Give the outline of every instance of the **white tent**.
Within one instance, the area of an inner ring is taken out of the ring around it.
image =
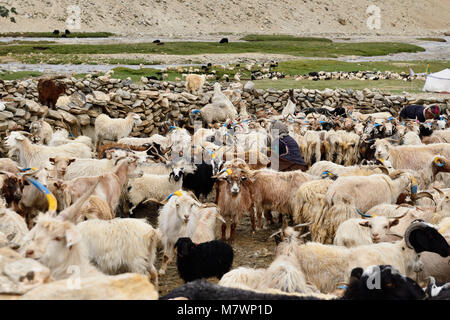
[[[423,91],[437,92],[449,92],[450,94],[450,69],[445,69],[441,71],[427,75],[426,83],[425,84],[423,88]]]

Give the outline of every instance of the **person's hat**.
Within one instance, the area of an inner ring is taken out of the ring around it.
[[[434,118],[439,117],[441,111],[439,106],[437,105],[432,105],[434,106],[427,107],[425,110],[425,117],[428,118]]]

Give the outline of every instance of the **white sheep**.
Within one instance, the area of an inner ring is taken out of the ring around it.
[[[92,140],[90,137],[81,135],[75,139],[70,139],[68,136],[69,134],[67,130],[63,129],[58,130],[52,134],[51,138],[48,144],[50,146],[58,146],[70,143],[82,143],[89,147],[90,148],[92,148]]]
[[[60,156],[84,158],[91,158],[92,154],[89,147],[82,143],[71,143],[55,147],[49,146],[32,144],[29,139],[20,133],[21,132],[13,131],[6,140],[5,143],[9,150],[16,149],[19,153],[19,164],[23,167],[42,167],[48,164],[48,159],[52,157]]]
[[[95,219],[89,220],[79,223],[76,227],[82,236],[82,240],[87,249],[89,260],[100,270],[106,274],[112,275],[126,272],[139,273],[149,276],[151,282],[157,286],[157,274],[154,264],[156,257],[156,249],[161,240],[161,234],[159,230],[155,229],[144,219],[120,218],[109,220],[101,220]]]
[[[57,280],[66,279],[73,276],[74,271],[82,278],[92,276],[99,276],[103,274],[88,262],[88,255],[80,234],[73,223],[56,218],[48,214],[40,214],[38,218],[35,226],[29,233],[26,238],[27,246],[24,248],[26,257],[38,260],[50,269],[52,279]]]
[[[414,132],[410,131],[403,136],[403,137],[402,141],[403,145],[421,145],[422,143],[420,138],[419,135]]]
[[[258,290],[265,273],[267,269],[261,268],[256,269],[247,267],[239,267],[234,269],[223,275],[218,284],[225,287],[238,288],[248,290]]]
[[[190,74],[186,75],[186,89],[188,93],[194,93],[198,95],[202,90],[204,84],[206,80],[206,75],[205,75]]]
[[[150,144],[155,143],[156,143],[160,145],[162,149],[167,149],[170,145],[169,141],[169,137],[167,137],[157,134],[153,134],[151,137],[145,138],[127,137],[119,139],[118,142],[119,144],[123,144],[135,146],[142,146],[146,144],[152,145]]]
[[[182,188],[183,179],[177,179],[179,180],[171,179],[171,175],[143,174],[143,176],[129,181],[128,192],[129,201],[133,206],[130,210],[130,215],[132,215],[135,208],[140,204],[146,200],[161,202],[165,200],[170,194]]]
[[[358,218],[353,218],[343,221],[339,226],[336,231],[335,238],[334,236],[333,244],[339,246],[351,247],[355,247],[359,245],[367,245],[373,243],[371,237],[369,228],[366,228],[360,225],[360,223],[365,223],[367,220]]]
[[[162,240],[164,251],[164,255],[162,264],[158,274],[162,275],[165,274],[166,267],[172,260],[174,256],[174,246],[179,237],[189,237],[192,235],[187,233],[187,226],[192,214],[196,214],[201,205],[197,200],[192,197],[190,193],[184,191],[178,190],[171,195],[164,206],[159,210],[158,223],[159,230],[163,233]]]
[[[115,141],[122,138],[126,137],[130,134],[132,130],[135,125],[141,125],[142,121],[139,115],[135,113],[129,113],[126,118],[122,119],[112,119],[108,116],[104,114],[100,114],[96,119],[94,124],[95,126],[95,132],[96,150],[104,139]]]

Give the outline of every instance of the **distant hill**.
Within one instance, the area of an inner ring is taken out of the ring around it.
[[[9,17],[2,17],[0,7],[0,32],[23,31],[52,31],[56,29],[62,30],[66,29],[67,7],[77,3],[81,11],[81,31],[106,31],[122,34],[163,36],[168,37],[200,37],[213,36],[222,37],[230,34],[257,33],[265,34],[334,35],[419,35],[442,34],[450,31],[450,0],[267,0],[81,0],[0,0],[0,5],[10,9],[15,6],[17,14],[9,12]],[[377,30],[370,30],[366,24],[369,14],[365,12],[369,6],[376,4],[380,9],[381,28]],[[10,17],[14,18],[16,23],[10,21]]]

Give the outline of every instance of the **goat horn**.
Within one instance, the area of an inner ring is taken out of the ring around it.
[[[269,239],[282,232],[282,230],[280,230],[276,232],[269,236]]]
[[[439,194],[441,197],[444,197],[445,195],[443,191],[438,188],[434,187],[433,187]]]
[[[299,236],[299,238],[303,238],[309,235],[310,233],[311,235],[311,232],[307,232]]]
[[[292,227],[294,228],[306,226],[308,226],[312,224],[312,222],[309,222],[307,223],[298,224],[294,226]]]
[[[409,211],[404,211],[406,212],[398,216],[392,217],[387,218],[390,219],[394,219],[392,220],[399,219],[400,219],[404,217],[408,212]]]
[[[379,168],[384,174],[389,175],[389,170],[384,166],[376,166],[376,168]]]
[[[391,235],[399,237],[399,238],[403,238],[403,236],[399,234],[395,233],[386,233],[386,235]]]
[[[413,198],[414,198],[413,200],[414,202],[419,199],[422,198],[426,198],[424,197],[431,199],[436,205],[436,203],[431,193],[430,193],[426,191],[423,191],[416,194],[413,194]]]

